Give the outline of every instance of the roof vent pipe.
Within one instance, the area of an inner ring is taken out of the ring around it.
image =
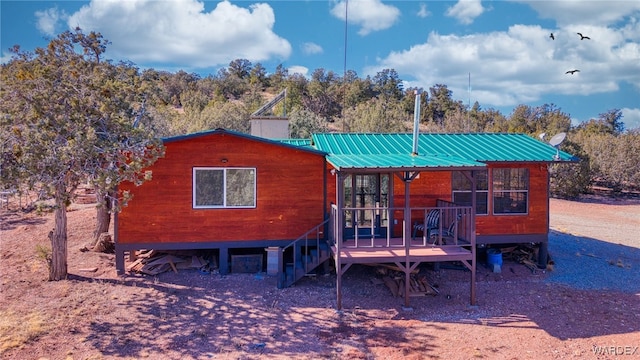
[[[415,95],[414,116],[413,140],[412,156],[418,155],[418,139],[419,131],[420,109],[420,97],[421,91],[418,89],[414,91]]]

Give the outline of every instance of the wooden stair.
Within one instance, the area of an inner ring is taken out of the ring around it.
[[[285,288],[290,286],[321,265],[331,257],[329,246],[323,236],[325,226],[328,222],[328,219],[288,245],[280,250],[282,253],[281,259],[286,258],[278,272],[278,288]]]

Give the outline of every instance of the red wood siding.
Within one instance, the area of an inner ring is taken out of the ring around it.
[[[165,157],[159,160],[151,167],[154,179],[136,188],[130,184],[121,184],[121,190],[130,190],[134,197],[119,215],[118,232],[118,242],[127,244],[140,243],[191,242],[295,239],[323,221],[324,181],[321,173],[326,166],[322,155],[230,134],[216,133],[167,143]],[[192,172],[193,167],[243,167],[256,168],[256,209],[192,209]]]
[[[533,234],[547,234],[549,224],[548,203],[548,170],[546,164],[500,164],[498,165],[490,165],[489,169],[500,168],[529,168],[529,195],[528,202],[529,210],[528,214],[518,215],[493,215],[491,201],[491,188],[489,195],[489,215],[478,215],[476,218],[476,234],[481,235]]]
[[[451,195],[451,173],[448,171],[432,171],[428,172],[421,172],[418,177],[411,182],[410,187],[410,207],[414,208],[419,207],[435,207],[438,199],[450,201]],[[405,187],[405,183],[396,176],[394,179],[394,187],[393,191],[394,201],[393,207],[405,207],[405,201],[404,197]],[[397,211],[394,216],[398,223],[393,226],[393,235],[398,236],[402,235],[403,212]],[[412,220],[412,226],[414,221],[418,221],[423,217],[424,211],[414,211],[411,216]]]
[[[488,166],[490,169],[503,167],[522,168],[529,168],[529,213],[522,215],[491,215],[491,191],[489,195],[489,215],[477,215],[476,220],[476,235],[540,234],[548,234],[548,170],[546,164],[500,164]],[[432,171],[430,172],[421,172],[418,178],[413,181],[410,186],[411,197],[410,202],[410,207],[435,207],[437,199],[452,201],[451,171]],[[391,207],[404,207],[404,183],[394,175],[393,182],[393,194],[394,202]],[[394,236],[399,236],[402,232],[403,213],[397,210],[393,216],[397,221],[397,225],[391,220]],[[335,177],[328,174],[328,201],[336,202]],[[413,212],[412,217],[412,223],[422,218],[422,212]]]

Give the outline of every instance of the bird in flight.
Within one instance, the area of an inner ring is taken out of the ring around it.
[[[583,40],[585,39],[590,40],[590,37],[586,36],[585,36],[581,33],[578,32],[577,34],[582,38],[579,40]]]
[[[551,33],[549,37],[553,40],[555,40],[555,37],[553,33]]]
[[[565,73],[566,74],[570,74],[572,75],[577,72],[580,72],[580,70],[576,69],[574,70],[570,70]]]

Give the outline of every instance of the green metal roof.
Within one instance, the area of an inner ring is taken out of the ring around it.
[[[311,149],[311,139],[273,139],[276,141],[282,142],[282,143],[295,146],[306,147],[310,147]]]
[[[329,154],[327,160],[338,169],[347,169],[384,168],[389,169],[422,168],[482,167],[491,162],[568,162],[578,160],[570,154],[561,151],[557,153],[555,148],[548,144],[523,134],[483,133],[455,134],[419,134],[418,156],[411,155],[413,144],[413,135],[409,133],[376,134],[372,133],[325,133],[327,134],[313,134],[312,143],[315,148]]]

